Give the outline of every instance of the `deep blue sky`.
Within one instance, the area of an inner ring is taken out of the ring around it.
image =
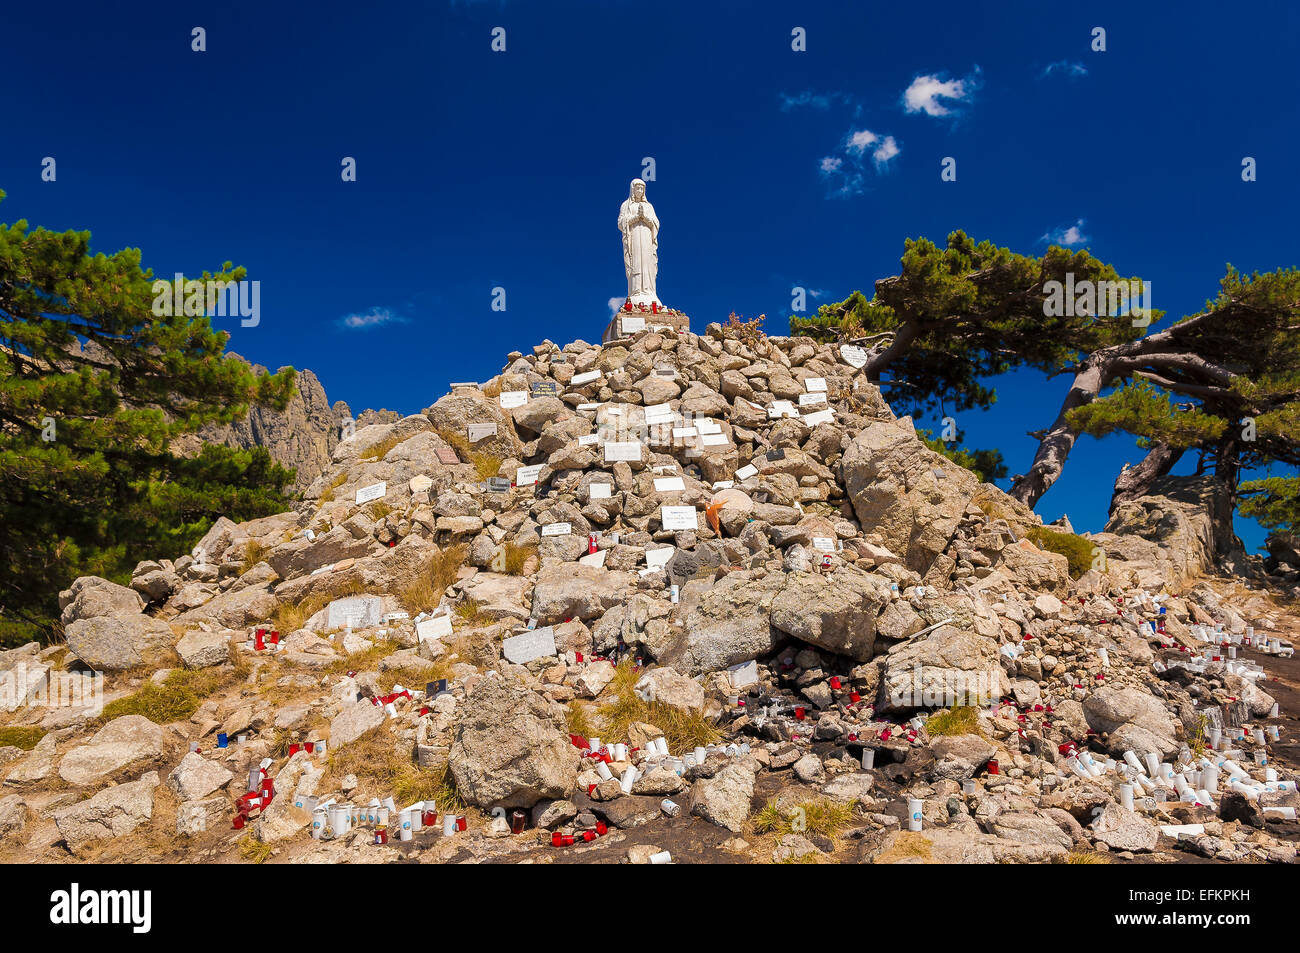
[[[10,4],[0,39],[7,74],[0,167],[0,220],[92,230],[98,251],[137,245],[156,274],[196,273],[230,258],[262,282],[261,326],[231,329],[230,348],[259,363],[313,368],[334,400],[413,413],[438,398],[451,380],[488,379],[510,351],[542,341],[599,340],[611,298],[626,291],[615,215],[646,155],[658,164],[648,192],[662,222],[659,285],[662,300],[691,314],[696,331],[734,310],[782,333],[796,284],[831,302],[896,271],[905,236],[943,237],[956,228],[1030,254],[1070,227],[1094,254],[1153,283],[1155,305],[1175,316],[1196,311],[1216,290],[1226,262],[1251,271],[1298,264],[1300,132],[1296,71],[1300,17],[1295,4],[1076,4],[954,4],[670,2],[175,3]],[[997,407],[958,419],[973,446],[1000,445],[1014,474],[1029,464],[1035,445],[1024,433],[1050,424],[1069,381],[1024,373],[1000,381]],[[1062,479],[1038,507],[1047,520],[1067,511],[1078,529],[1100,529],[1118,466],[1141,458],[1131,439],[1081,440]],[[357,157],[358,182],[340,181],[341,157]],[[940,182],[940,159],[957,158],[958,182]],[[1258,159],[1258,182],[1241,182],[1242,156]],[[207,53],[191,52],[191,27],[207,28]],[[57,158],[57,183],[40,181],[42,157]],[[1107,52],[1090,51],[1092,27],[1107,28]],[[347,329],[348,316],[387,316],[388,322]],[[506,288],[508,311],[490,311],[492,287]],[[491,52],[491,29],[506,28],[507,52]],[[807,52],[791,51],[793,27],[807,29]],[[1238,527],[1252,546],[1264,535],[1253,523]]]

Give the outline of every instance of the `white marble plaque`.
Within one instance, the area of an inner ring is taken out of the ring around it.
[[[652,405],[645,407],[645,420],[648,425],[660,424],[669,422],[677,418],[676,414],[666,402],[662,404]]]
[[[377,499],[383,498],[386,494],[386,482],[381,482],[375,484],[357,489],[355,496],[355,503],[362,504]]]
[[[611,484],[603,483],[594,483],[589,486],[589,500],[607,499],[611,498],[612,488]]]
[[[716,491],[733,488],[734,486],[734,481],[730,480],[726,480],[724,481],[718,481],[712,484],[712,489]]]
[[[826,405],[826,394],[823,392],[813,392],[800,395],[799,400],[800,407],[815,405]]]
[[[587,554],[582,556],[577,560],[580,564],[599,567],[603,567],[608,551],[609,550],[598,550],[597,552]]]
[[[570,382],[570,386],[580,386],[600,379],[602,373],[599,369],[574,375]]]
[[[751,464],[747,464],[736,471],[735,477],[742,481],[758,474],[759,472],[758,468]]]
[[[674,439],[682,439],[696,436],[698,432],[697,427],[675,427],[672,432]]]
[[[807,415],[804,419],[804,423],[810,427],[814,427],[820,424],[833,422],[834,418],[833,412],[830,408]]]
[[[683,477],[666,477],[653,480],[656,491],[663,492],[684,491],[685,489]]]
[[[827,389],[827,381],[823,378],[809,378],[805,380],[805,387],[807,392],[825,392]]]
[[[779,419],[783,417],[796,418],[800,415],[790,400],[775,400],[772,405],[768,410],[768,416],[772,419]]]
[[[718,434],[723,432],[720,424],[709,418],[703,418],[696,421],[696,425],[698,430],[701,435]]]
[[[854,367],[860,369],[864,367],[867,362],[867,352],[863,348],[858,346],[845,344],[840,346],[840,353],[845,362]]]
[[[382,618],[382,601],[379,597],[369,596],[359,596],[334,600],[328,605],[326,625],[329,631],[350,625],[355,629],[378,625]]]
[[[536,484],[543,465],[542,464],[518,467],[516,477],[516,486],[520,487],[530,485]]]
[[[480,424],[469,424],[467,427],[467,436],[469,441],[473,443],[486,438],[497,434],[497,423],[482,423]]]
[[[729,440],[725,434],[720,433],[714,434],[705,434],[700,437],[700,444],[703,446],[719,446],[729,444]]]
[[[611,441],[604,444],[604,462],[629,461],[641,461],[642,444],[638,441],[619,442]]]
[[[528,402],[529,394],[527,391],[510,391],[501,393],[499,399],[501,408],[509,409],[522,406]]]
[[[547,524],[541,528],[541,536],[547,537],[567,535],[571,534],[571,524],[567,522],[556,522],[558,523]]]
[[[635,317],[629,316],[620,318],[620,324],[623,334],[629,334],[639,332],[645,329],[645,321],[644,317]]]
[[[578,446],[587,446],[594,445],[599,442],[600,437],[599,434],[594,433],[592,434],[580,435],[578,439]]]
[[[834,539],[823,537],[813,537],[811,541],[814,549],[824,552],[835,552],[835,543]]]
[[[420,642],[452,635],[453,629],[450,615],[442,614],[424,620],[416,625],[417,636]]]
[[[525,664],[536,659],[557,654],[553,627],[547,626],[504,639],[502,645],[503,656],[509,661],[515,664]]]
[[[672,557],[676,550],[674,546],[670,546],[646,551],[645,556],[647,567],[652,570],[664,566]]]
[[[687,530],[695,531],[698,527],[698,515],[694,506],[661,506],[661,525],[666,530],[680,531]]]

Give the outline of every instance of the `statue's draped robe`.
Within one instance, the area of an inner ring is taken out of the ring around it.
[[[629,197],[621,206],[617,227],[622,231],[626,274],[628,279],[628,298],[637,303],[657,302],[656,288],[657,272],[657,233],[660,226],[652,205],[647,201],[638,202]]]

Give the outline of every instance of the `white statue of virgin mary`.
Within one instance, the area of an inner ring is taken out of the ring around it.
[[[657,264],[657,238],[660,225],[653,207],[646,199],[644,181],[638,178],[632,180],[628,199],[622,203],[617,224],[622,235],[625,266],[628,285],[627,299],[635,306],[657,304],[661,306],[656,294]]]

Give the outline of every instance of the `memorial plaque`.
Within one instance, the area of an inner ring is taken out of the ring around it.
[[[639,332],[645,329],[645,319],[642,317],[620,316],[620,325],[623,335]]]
[[[556,522],[558,523],[547,524],[541,528],[541,535],[544,537],[551,537],[571,534],[571,524],[568,522]]]
[[[641,461],[642,446],[639,441],[621,442],[610,441],[604,444],[604,462],[631,461]]]
[[[652,405],[645,407],[645,419],[647,424],[650,425],[669,422],[676,419],[676,414],[666,402],[662,404]]]
[[[607,499],[611,498],[612,488],[611,484],[601,483],[594,483],[589,486],[589,500]]]
[[[507,478],[501,477],[491,477],[487,482],[489,492],[508,492],[510,489],[510,482]]]
[[[712,489],[715,491],[719,491],[725,489],[729,489],[734,487],[734,481],[730,480],[726,480],[724,481],[718,481],[712,484]]]
[[[826,404],[826,394],[823,392],[813,392],[800,395],[799,402],[800,407]]]
[[[580,564],[599,567],[603,567],[608,551],[609,550],[598,550],[597,552],[587,554],[582,556],[577,560]]]
[[[509,409],[521,406],[527,403],[529,395],[527,391],[512,391],[506,392],[502,391],[499,398],[501,408]]]
[[[482,423],[480,424],[469,424],[467,427],[467,436],[469,441],[473,443],[486,438],[497,434],[497,423]]]
[[[781,448],[771,450],[766,453],[766,459],[769,461],[776,461],[783,460],[786,455],[785,450]]]
[[[827,384],[825,378],[809,378],[805,380],[805,387],[807,392],[825,392],[827,389]]]
[[[792,402],[788,400],[775,400],[772,405],[768,410],[768,416],[772,419],[779,419],[783,417],[797,418],[799,415]]]
[[[667,379],[676,379],[678,375],[677,371],[674,367],[661,365],[655,367],[654,372],[655,376]]]
[[[834,552],[836,548],[834,539],[823,537],[813,537],[811,541],[813,547],[817,550],[824,552]]]
[[[559,393],[559,384],[554,381],[541,381],[530,383],[530,392],[533,397],[544,396],[557,396]]]
[[[543,464],[518,467],[515,484],[520,487],[536,484]]]
[[[453,466],[459,464],[459,459],[454,449],[445,446],[436,448],[435,453],[438,460],[445,465]]]
[[[664,566],[672,557],[676,550],[674,546],[669,546],[645,551],[645,557],[647,565],[650,569],[654,569]]]
[[[423,620],[416,625],[416,631],[419,642],[423,642],[427,640],[440,638],[452,635],[453,629],[451,618],[449,614],[442,614]]]
[[[355,500],[356,504],[362,504],[377,499],[383,498],[386,494],[386,482],[382,482],[361,488],[356,491]]]
[[[751,464],[747,464],[736,471],[735,477],[742,481],[758,474],[759,472],[758,468]]]
[[[830,408],[807,415],[804,419],[804,423],[811,427],[815,427],[819,424],[833,422],[834,418],[834,413]]]
[[[721,433],[702,434],[699,439],[700,445],[705,446],[717,446],[726,445],[730,442],[727,436]]]
[[[715,421],[709,418],[702,418],[696,421],[696,425],[698,432],[702,435],[717,434],[722,432],[721,426]]]
[[[580,435],[578,439],[578,446],[589,446],[597,444],[600,438],[600,434],[594,433],[592,434]]]
[[[515,664],[524,664],[539,658],[557,655],[553,626],[546,626],[504,639],[502,645],[502,653],[506,660]]]
[[[599,380],[603,373],[599,370],[594,370],[574,375],[570,382],[570,386],[581,386]]]
[[[438,680],[426,683],[425,695],[428,700],[436,699],[442,695],[449,693],[448,683],[448,679],[438,679]]]
[[[656,491],[661,492],[685,491],[684,481],[682,477],[666,477],[653,480]]]
[[[678,428],[673,428],[672,432],[674,439],[682,439],[697,436],[698,432],[697,427],[682,427]]]
[[[867,352],[863,348],[858,346],[845,344],[840,346],[840,353],[845,362],[855,368],[862,369],[867,362]]]
[[[379,625],[382,618],[382,599],[374,596],[358,596],[334,600],[328,605],[326,625],[329,631],[350,625],[355,629]]]
[[[661,523],[664,530],[683,531],[693,531],[698,529],[698,513],[694,506],[661,506]]]

